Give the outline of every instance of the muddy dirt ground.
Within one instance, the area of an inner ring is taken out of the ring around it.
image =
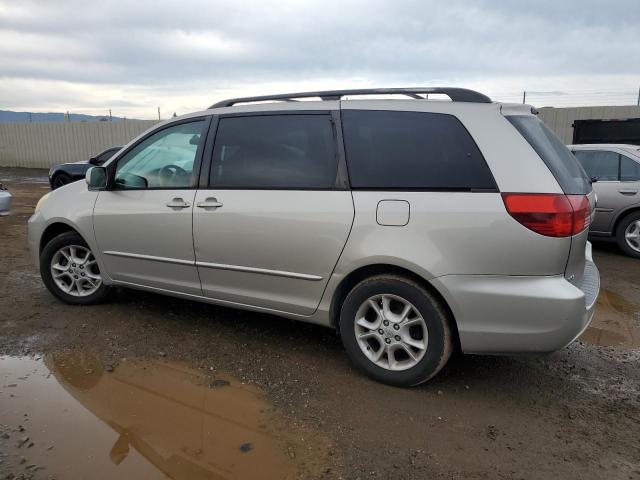
[[[640,478],[640,261],[622,256],[612,244],[596,244],[594,256],[601,272],[603,290],[592,327],[576,343],[552,355],[541,357],[454,356],[446,368],[428,384],[412,389],[397,389],[372,382],[351,368],[334,331],[274,317],[126,290],[118,291],[109,304],[77,308],[57,302],[45,289],[29,257],[26,244],[26,223],[39,197],[48,191],[44,171],[0,169],[0,179],[14,194],[13,214],[0,220],[0,478],[311,478],[612,479]]]

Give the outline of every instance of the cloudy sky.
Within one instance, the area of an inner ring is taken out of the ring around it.
[[[522,90],[528,90],[527,101],[537,106],[556,105],[635,104],[640,86],[640,2],[636,0],[547,0],[525,1],[487,0],[414,1],[410,0],[234,1],[205,0],[65,1],[0,0],[0,109],[104,114],[110,107],[114,115],[153,119],[159,105],[164,116],[199,110],[225,97],[318,89],[393,86],[461,86],[480,90],[499,101],[522,101]]]

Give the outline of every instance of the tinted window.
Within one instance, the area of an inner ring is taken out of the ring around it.
[[[193,170],[197,150],[201,140],[201,135],[205,122],[201,121],[181,124],[165,128],[152,135],[137,145],[118,160],[115,177],[116,186],[123,188],[187,188],[194,185]]]
[[[351,184],[353,188],[428,189],[495,189],[493,178],[480,152],[469,134],[460,122],[451,115],[411,112],[352,110],[342,110],[342,122]]]
[[[120,148],[115,148],[104,151],[96,157],[97,163],[102,164],[111,158],[114,154],[120,150]]]
[[[620,173],[621,181],[640,181],[640,163],[637,162],[621,154],[620,159]]]
[[[288,188],[292,189],[316,188],[321,189],[335,187],[337,170],[337,159],[334,141],[334,134],[330,115],[266,115],[250,117],[227,117],[219,120],[212,162],[210,184],[216,187],[241,188]]]
[[[545,163],[558,182],[565,194],[585,194],[591,191],[589,179],[580,165],[568,149],[551,130],[550,130],[536,117],[527,114],[526,116],[510,116],[506,117],[527,141]]]
[[[617,181],[619,172],[619,156],[617,153],[608,151],[595,151],[575,150],[574,154],[590,178],[594,178],[600,181]]]

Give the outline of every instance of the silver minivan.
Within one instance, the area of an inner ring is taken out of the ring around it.
[[[595,201],[589,179],[568,149],[533,115],[531,106],[496,103],[478,92],[453,87],[330,91],[233,99],[219,102],[208,109],[159,124],[132,141],[103,166],[88,170],[86,183],[70,184],[43,196],[29,222],[29,245],[47,288],[61,300],[75,305],[104,301],[113,285],[278,315],[336,328],[353,363],[373,379],[399,386],[417,385],[436,375],[456,348],[472,353],[503,354],[554,351],[572,342],[590,323],[599,289],[599,276],[587,238]],[[451,101],[432,100],[434,94],[449,96]]]
[[[621,250],[628,255],[640,259],[640,147],[636,145],[618,144],[581,144],[568,146],[589,176],[594,181],[593,186],[598,202],[593,223],[590,229],[590,235],[595,238],[614,238]]]

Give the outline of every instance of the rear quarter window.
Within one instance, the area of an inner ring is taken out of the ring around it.
[[[577,160],[569,150],[552,131],[547,128],[537,117],[530,115],[514,115],[505,117],[512,124],[531,146],[553,174],[565,194],[588,194],[591,190],[591,185],[587,175]]]
[[[342,125],[351,186],[355,189],[436,190],[459,190],[482,189],[496,190],[495,181],[481,153],[469,133],[458,119],[452,115],[431,113],[361,110],[341,110]]]

